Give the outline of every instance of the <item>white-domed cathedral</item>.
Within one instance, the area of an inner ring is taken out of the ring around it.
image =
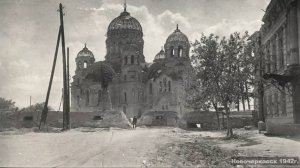
[[[145,62],[145,57],[143,52],[144,44],[142,27],[138,20],[133,17],[126,10],[126,4],[123,12],[109,24],[107,33],[106,46],[107,53],[104,61],[99,61],[95,62],[95,58],[92,52],[85,46],[78,54],[76,58],[76,69],[71,88],[71,107],[72,111],[91,112],[109,110],[113,109],[123,111],[128,118],[135,116],[142,119],[145,124],[154,125],[175,125],[177,121],[184,113],[190,111],[185,101],[185,88],[189,85],[194,73],[191,65],[189,56],[190,44],[186,35],[181,32],[177,25],[176,29],[167,39],[163,47],[156,56],[152,64]]]

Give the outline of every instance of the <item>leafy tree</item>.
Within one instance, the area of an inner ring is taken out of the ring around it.
[[[43,103],[37,103],[33,105],[26,107],[20,110],[20,111],[31,112],[36,112],[41,111],[39,112],[43,111],[43,110],[45,103],[46,102],[41,102]],[[48,107],[48,111],[51,110],[53,110],[53,108],[49,106]]]
[[[15,102],[11,101],[13,100],[8,100],[4,98],[0,97],[0,111],[1,109],[6,110],[10,110],[15,108]]]
[[[199,41],[195,41],[192,45],[193,47],[192,54],[192,64],[194,67],[197,74],[197,81],[196,86],[191,87],[191,91],[195,93],[191,97],[191,102],[202,104],[202,108],[208,105],[214,107],[216,112],[218,110],[218,106],[223,106],[226,112],[227,124],[227,136],[231,137],[233,134],[229,120],[230,108],[229,108],[232,103],[237,103],[241,99],[243,100],[249,96],[249,90],[251,82],[252,73],[251,54],[249,55],[251,47],[247,42],[248,36],[247,32],[241,36],[239,33],[235,32],[227,38],[223,37],[222,39],[212,34],[208,36],[202,35]]]
[[[218,126],[220,129],[220,122],[218,112],[218,104],[217,100],[219,84],[219,79],[222,74],[222,71],[220,61],[221,57],[220,52],[220,47],[219,37],[212,34],[207,37],[202,34],[202,36],[199,41],[197,39],[192,45],[194,49],[192,51],[193,55],[191,56],[192,64],[194,67],[196,74],[196,81],[190,90],[190,99],[187,101],[195,105],[198,109],[207,110],[211,106],[213,106],[216,112],[218,122]]]

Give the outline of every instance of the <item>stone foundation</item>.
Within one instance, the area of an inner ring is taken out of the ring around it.
[[[270,122],[267,122],[266,126],[266,130],[268,134],[277,135],[300,135],[300,124],[274,124]]]

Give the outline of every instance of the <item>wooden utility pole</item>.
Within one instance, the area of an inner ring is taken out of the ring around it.
[[[64,16],[63,9],[61,2],[59,5],[60,19],[61,32],[62,46],[62,51],[63,69],[63,87],[64,91],[63,96],[64,96],[63,107],[63,120],[65,121],[63,126],[63,130],[67,130],[70,129],[70,126],[68,122],[68,113],[69,113],[68,109],[69,102],[68,97],[67,72],[66,59],[65,42],[64,29],[63,14]]]
[[[66,64],[66,60],[65,41],[64,31],[63,14],[64,16],[63,9],[61,2],[59,5],[60,21],[60,26],[57,41],[56,47],[53,64],[50,79],[45,103],[44,108],[42,112],[39,128],[40,129],[42,123],[44,123],[45,124],[47,116],[48,108],[48,104],[50,92],[51,88],[56,64],[58,49],[59,48],[60,38],[61,38],[62,47],[62,51],[63,71],[63,121],[63,130],[67,130],[70,129],[70,106],[69,85],[69,49],[68,52],[68,59]]]
[[[62,29],[60,25],[59,30],[57,41],[54,57],[50,79],[47,92],[46,98],[43,110],[41,116],[40,124],[39,125],[39,130],[43,121],[43,124],[47,123],[46,122],[47,115],[48,111],[48,104],[50,93],[51,88],[53,79],[53,77],[55,70],[56,63],[58,50],[60,41],[61,29]]]
[[[66,119],[66,123],[67,123],[69,130],[70,128],[70,82],[69,84],[70,80],[69,67],[69,46],[67,49],[67,106]]]

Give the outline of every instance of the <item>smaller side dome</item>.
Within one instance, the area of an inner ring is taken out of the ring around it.
[[[166,55],[164,50],[162,48],[158,54],[157,53],[154,59],[155,60],[159,59],[163,59],[166,58]]]
[[[184,33],[182,33],[178,27],[178,23],[176,29],[171,35],[170,34],[166,41],[166,43],[173,42],[173,41],[178,42],[180,41],[183,42],[189,43],[189,41],[187,37]]]
[[[94,58],[94,56],[92,52],[86,47],[86,43],[85,46],[77,55],[77,57],[90,57]]]

